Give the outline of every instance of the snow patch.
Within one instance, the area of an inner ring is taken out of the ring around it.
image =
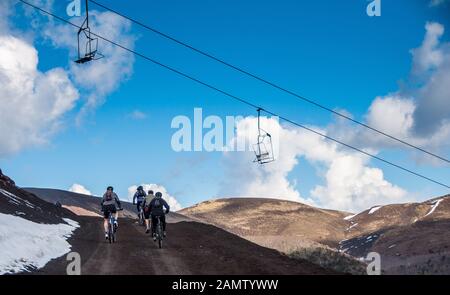
[[[371,208],[369,212],[368,213],[369,215],[372,214],[381,208],[383,206],[378,206]]]
[[[434,212],[437,207],[438,207],[440,203],[443,199],[438,199],[440,200],[435,201],[434,200],[432,204],[434,204],[431,209],[424,217],[426,217]]]
[[[342,240],[338,243],[341,244],[351,239],[345,239],[343,240]]]
[[[343,218],[345,220],[350,220],[358,214],[353,214],[355,215],[350,215]]]
[[[347,228],[347,231],[358,225],[358,223],[356,223]]]
[[[26,271],[31,268],[42,268],[51,260],[59,257],[69,252],[72,246],[66,240],[72,235],[74,230],[79,227],[78,223],[69,219],[63,219],[68,224],[39,224],[16,216],[0,213],[0,247],[1,251],[0,260],[0,274],[15,273]]]

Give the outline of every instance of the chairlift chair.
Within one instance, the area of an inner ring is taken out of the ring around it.
[[[86,0],[86,17],[77,34],[78,40],[78,58],[75,62],[79,64],[83,64],[94,60],[98,60],[104,57],[103,55],[98,52],[98,38],[93,38],[91,32],[89,25],[89,23],[88,0]],[[83,53],[81,43],[86,40],[85,48]]]
[[[259,108],[257,111],[258,113],[258,132],[257,143],[253,145],[253,149],[255,153],[256,159],[252,162],[256,162],[260,164],[264,164],[269,163],[275,161],[273,153],[273,148],[272,139],[271,135],[264,130],[260,126],[260,113],[262,109]]]

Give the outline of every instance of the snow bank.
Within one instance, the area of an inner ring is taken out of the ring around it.
[[[439,205],[440,203],[443,199],[439,199],[439,200],[433,202],[434,205],[433,205],[431,209],[424,217],[428,216],[428,215],[432,214]]]
[[[350,220],[358,214],[353,214],[355,215],[350,215],[343,218],[345,220]]]
[[[59,257],[69,252],[72,246],[66,241],[72,234],[75,229],[79,227],[78,223],[69,219],[63,219],[69,224],[58,224],[54,225],[44,224],[40,224],[15,216],[0,213],[0,274],[15,273],[25,271],[31,268],[42,268],[51,260]]]
[[[368,213],[369,215],[372,214],[381,208],[383,206],[378,206],[371,208],[369,212]]]

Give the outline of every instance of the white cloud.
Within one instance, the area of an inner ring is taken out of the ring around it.
[[[432,7],[436,7],[448,2],[448,0],[431,0],[430,2],[430,6]]]
[[[416,145],[424,144],[424,141],[417,138],[413,135],[414,118],[413,118],[416,105],[413,99],[404,97],[398,94],[394,94],[381,97],[377,97],[371,104],[365,116],[365,123],[374,128],[395,137]],[[378,133],[342,120],[338,120],[327,127],[328,132],[340,140],[350,144],[364,149],[373,153],[376,153],[383,149],[396,148],[404,148],[404,146],[396,141]]]
[[[450,42],[440,42],[440,39],[444,33],[444,28],[441,24],[435,23],[426,23],[426,34],[422,44],[419,48],[412,50],[413,58],[413,73],[423,78],[421,85],[424,85],[418,89],[416,96],[416,103],[417,107],[414,116],[415,123],[414,130],[418,136],[424,136],[428,137],[439,130],[444,124],[449,124],[450,116],[450,106],[449,102],[450,94],[450,63]]]
[[[383,173],[380,169],[368,167],[368,159],[361,155],[342,150],[335,143],[327,141],[321,137],[298,127],[286,128],[273,119],[262,118],[262,125],[270,131],[278,129],[280,145],[279,150],[279,156],[275,162],[262,166],[256,164],[250,165],[254,155],[250,153],[229,152],[224,154],[225,175],[220,194],[224,196],[243,197],[264,197],[290,200],[323,207],[343,210],[354,211],[368,208],[374,205],[402,201],[407,194],[404,190],[391,184],[384,179]],[[289,175],[301,159],[309,161],[319,172],[325,169],[327,171],[324,176],[325,186],[316,186],[311,192],[309,197],[302,197],[294,185],[302,185],[301,181],[297,183],[289,181]],[[243,136],[248,138],[238,140],[256,141],[257,119],[253,117],[247,117],[237,123],[237,137]],[[322,133],[326,133],[326,130],[321,130],[313,126],[312,128]]]
[[[367,124],[386,133],[437,154],[445,154],[450,146],[450,106],[448,102],[450,97],[450,61],[450,43],[441,43],[439,39],[444,31],[444,27],[436,23],[427,23],[425,37],[420,47],[412,50],[413,62],[411,77],[414,82],[407,91],[402,90],[382,97],[377,97],[372,103],[365,117]],[[340,120],[328,129],[342,140],[365,148],[378,150],[391,148],[412,150],[397,142],[367,129],[349,124]],[[435,165],[440,163],[437,159],[419,152],[415,152],[410,154],[421,163]]]
[[[406,201],[406,196],[407,192],[399,187],[392,184],[385,180],[382,169],[367,167],[367,160],[361,156],[348,154],[341,154],[331,161],[325,176],[326,180],[326,186],[318,185],[310,194],[317,199],[319,204],[322,204],[329,208],[358,212],[366,209],[375,205],[382,205]]]
[[[144,112],[137,110],[135,110],[129,114],[129,118],[130,117],[135,120],[143,120],[147,118],[147,114],[144,113]]]
[[[289,135],[284,133],[276,119],[269,119],[262,117],[261,124],[266,131],[272,135],[276,161],[263,166],[252,165],[251,163],[255,156],[253,152],[228,152],[224,153],[224,161],[226,173],[222,184],[222,188],[219,194],[235,196],[280,198],[287,200],[309,202],[306,200],[302,199],[299,193],[287,179],[287,175],[294,167],[297,163],[295,148],[284,142],[284,136]],[[247,146],[256,142],[257,126],[257,119],[254,117],[247,117],[236,122],[236,137],[232,139],[232,145],[238,142],[246,143]],[[280,140],[283,144],[279,144]]]
[[[76,34],[77,30],[69,25],[61,25],[52,18],[42,15],[35,10],[26,6],[22,6],[35,32],[40,32],[46,38],[52,41],[54,46],[69,49],[72,55],[68,72],[58,67],[44,73],[39,71],[37,67],[39,59],[37,50],[31,45],[32,41],[26,42],[24,38],[31,40],[36,36],[30,32],[20,32],[9,23],[8,18],[12,13],[10,2],[2,1],[0,8],[0,87],[2,91],[0,99],[0,133],[2,137],[0,144],[0,157],[12,154],[30,146],[46,144],[61,126],[65,114],[74,108],[80,94],[86,100],[78,115],[77,122],[80,123],[83,117],[105,101],[107,96],[118,88],[121,82],[129,78],[133,72],[134,56],[108,43],[99,41],[99,50],[105,55],[104,59],[84,65],[76,65],[72,60],[76,52]],[[92,11],[90,20],[93,31],[118,42],[131,49],[134,48],[135,37],[129,33],[131,26],[129,22],[112,13]],[[50,0],[32,0],[34,4],[51,11],[54,1]],[[12,32],[20,33],[21,38],[11,37]],[[82,18],[74,18],[73,22],[78,22]]]
[[[174,197],[167,192],[166,188],[160,185],[154,184],[141,184],[146,192],[150,191],[148,190],[153,190],[156,195],[156,192],[161,192],[162,194],[163,199],[167,202],[171,209],[169,210],[173,211],[177,211],[182,209],[182,207],[175,197]],[[128,201],[132,202],[133,201],[133,197],[136,191],[138,186],[137,185],[133,185],[128,188]]]
[[[439,38],[443,35],[444,31],[444,27],[440,24],[436,23],[426,23],[426,34],[424,39],[422,45],[418,48],[411,50],[413,57],[413,72],[417,74],[422,73],[434,67],[441,65],[444,59],[442,50],[438,48],[439,44]]]
[[[129,79],[133,73],[134,55],[99,38],[98,43],[98,52],[105,56],[103,59],[98,60],[81,65],[70,62],[70,69],[71,75],[77,85],[85,90],[87,98],[85,104],[80,113],[79,122],[87,114],[103,103],[107,96],[118,88],[122,81]],[[133,50],[136,38],[130,32],[131,26],[130,22],[111,12],[100,12],[93,10],[90,13],[90,25],[92,32],[105,38],[116,42],[129,49]],[[76,35],[77,29],[67,24],[60,24],[51,19],[43,25],[43,34],[47,38],[57,47],[70,49],[72,55],[71,59],[76,59],[77,48]],[[75,18],[71,21],[75,22],[80,18]]]
[[[378,97],[374,100],[369,108],[366,118],[368,124],[396,137],[405,139],[411,136],[409,133],[413,125],[413,116],[415,109],[415,105],[412,100],[396,96],[389,96],[385,97]]]
[[[70,192],[72,192],[85,195],[94,195],[91,192],[82,185],[74,183],[69,189]]]
[[[78,91],[74,87],[65,71],[61,68],[55,68],[45,72],[40,72],[37,67],[39,61],[37,51],[33,46],[22,40],[8,35],[0,35],[0,88],[2,92],[0,98],[0,133],[2,137],[0,144],[0,156],[8,155],[19,151],[29,146],[47,143],[49,139],[60,127],[64,114],[71,110],[79,97]]]
[[[418,106],[415,99],[394,95],[393,96],[379,97],[373,101],[366,116],[368,125],[415,145],[426,149],[437,154],[445,153],[450,146],[450,123],[444,121],[441,125],[431,132],[422,135],[415,133],[415,128],[418,124],[415,118]],[[361,128],[359,128],[357,132],[348,130],[353,127],[347,126],[340,126],[343,133],[348,132],[347,139],[354,144],[359,144],[364,143],[365,147],[378,150],[390,148],[403,149],[408,149],[417,161],[425,164],[440,165],[443,163],[433,157],[410,149],[401,144],[386,137]]]
[[[0,33],[2,33],[4,34],[9,31],[9,27],[8,18],[11,13],[11,9],[10,4],[12,4],[8,1],[1,1],[0,4]]]

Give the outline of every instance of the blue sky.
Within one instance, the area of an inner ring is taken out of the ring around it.
[[[449,41],[448,3],[431,8],[428,1],[382,1],[382,16],[369,18],[366,13],[367,0],[340,1],[236,1],[116,1],[98,0],[103,3],[179,39],[328,106],[348,112],[362,122],[376,96],[386,96],[408,85],[413,62],[410,50],[421,46],[426,32],[426,22],[440,23],[446,30],[439,41],[444,43]],[[220,195],[224,178],[228,177],[221,152],[174,152],[170,144],[172,135],[171,122],[177,114],[192,117],[194,106],[203,108],[204,115],[231,116],[255,116],[254,110],[136,57],[130,74],[94,108],[77,124],[76,119],[85,103],[85,89],[78,87],[81,95],[74,108],[62,115],[62,128],[42,145],[30,145],[0,158],[0,167],[21,186],[68,189],[74,183],[81,184],[95,194],[101,194],[106,186],[114,185],[120,196],[125,197],[129,186],[144,183],[154,183],[164,186],[184,207]],[[324,128],[336,120],[330,114],[224,67],[132,24],[127,34],[137,37],[134,49],[234,94],[238,95],[301,123]],[[23,14],[22,4],[17,4],[10,19],[11,35],[29,40],[39,53],[38,71],[45,72],[57,66],[69,71],[73,50],[55,46],[30,27],[30,18]],[[386,180],[406,190],[411,199],[423,199],[448,192],[440,187],[378,162],[372,160],[368,165],[382,169]],[[450,178],[448,166],[438,166],[414,161],[409,149],[381,149],[379,155],[444,182]],[[315,164],[301,159],[286,177],[304,198],[309,198],[314,187],[325,182]],[[53,12],[64,17],[66,1],[57,1],[52,7]],[[135,110],[144,113],[146,118],[136,119],[131,115]],[[448,157],[450,150],[445,147],[438,152]],[[90,9],[103,11],[93,4]]]

